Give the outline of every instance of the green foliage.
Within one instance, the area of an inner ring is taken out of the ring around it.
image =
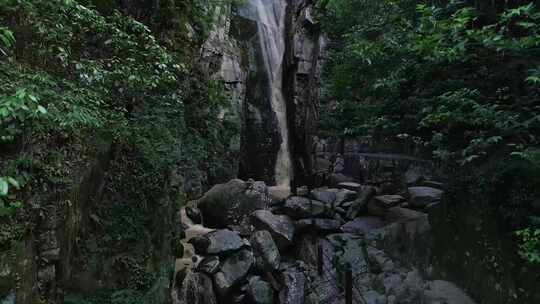
[[[238,131],[217,116],[227,101],[220,85],[207,79],[193,58],[197,54],[214,17],[214,1],[162,1],[149,18],[143,17],[136,11],[148,3],[125,7],[108,1],[108,9],[98,10],[91,5],[96,1],[54,0],[0,0],[0,170],[0,200],[0,247],[4,248],[21,233],[19,229],[28,217],[24,209],[14,218],[15,210],[31,199],[39,204],[56,204],[65,198],[66,209],[75,208],[83,201],[89,212],[89,222],[76,259],[83,261],[81,267],[99,268],[106,257],[128,253],[128,258],[114,262],[127,275],[117,284],[126,289],[90,297],[80,296],[65,300],[71,303],[143,303],[142,294],[153,288],[156,277],[151,271],[154,256],[166,251],[169,243],[167,231],[157,231],[156,226],[168,224],[163,218],[175,212],[168,209],[169,199],[175,195],[168,186],[171,171],[177,168],[189,168],[190,173],[216,178],[228,175],[226,161],[230,139]],[[94,199],[94,183],[102,183],[107,186],[99,190],[103,198]],[[103,169],[109,172],[103,181],[97,172]],[[189,23],[195,32],[186,34]]]
[[[4,142],[13,140],[17,136],[23,133],[25,125],[31,125],[31,121],[39,119],[41,115],[47,114],[47,110],[43,106],[39,104],[39,99],[35,94],[28,93],[26,89],[19,89],[13,95],[4,97],[0,101],[0,123],[1,129],[0,138],[0,142]]]
[[[12,47],[15,42],[15,38],[14,38],[13,34],[8,28],[0,26],[0,53],[5,56],[7,56],[7,49]]]
[[[519,238],[521,242],[519,249],[519,254],[531,263],[540,264],[540,228],[525,228],[525,229],[517,231],[516,234]]]
[[[537,148],[539,144],[540,124],[540,72],[538,59],[540,47],[540,10],[532,1],[494,2],[472,7],[469,1],[431,1],[385,0],[381,1],[349,0],[328,0],[319,3],[319,19],[333,42],[325,72],[323,95],[322,126],[326,132],[346,136],[367,135],[379,140],[402,141],[432,152],[434,159],[450,172],[455,173],[461,170],[473,170],[483,177],[470,182],[479,194],[475,196],[489,201],[502,214],[503,220],[513,230],[520,230],[520,253],[530,261],[536,261],[538,246],[535,226],[528,222],[528,218],[539,211],[533,207],[540,194],[537,190],[540,184]],[[503,166],[492,170],[484,170],[492,159],[497,159]]]
[[[16,210],[22,207],[22,203],[16,200],[14,195],[10,193],[10,188],[20,189],[20,184],[17,180],[12,177],[8,176],[0,176],[0,218],[11,215],[13,215]]]
[[[13,16],[17,16],[14,33],[25,33],[13,53],[14,57],[7,62],[0,62],[0,78],[6,84],[0,91],[0,134],[5,142],[31,141],[43,137],[57,137],[67,139],[83,138],[92,134],[105,134],[112,137],[121,144],[133,147],[141,153],[142,159],[161,172],[172,164],[187,160],[197,167],[204,162],[213,162],[227,148],[213,140],[226,141],[224,134],[235,131],[223,127],[217,116],[220,106],[226,101],[221,96],[221,89],[211,82],[190,72],[195,69],[195,62],[178,57],[186,51],[175,53],[167,50],[154,36],[149,27],[134,19],[116,12],[106,16],[75,1],[18,1],[11,0],[0,3],[0,19],[13,24]],[[190,10],[203,11],[202,6]],[[199,6],[206,5],[200,1]]]
[[[519,151],[524,148],[539,143],[535,135],[540,127],[540,113],[538,79],[538,69],[534,67],[540,41],[540,13],[532,3],[507,8],[495,16],[495,22],[485,24],[480,19],[481,13],[461,3],[451,1],[446,7],[420,3],[413,11],[415,1],[382,1],[334,0],[328,1],[321,13],[323,25],[340,44],[331,50],[324,96],[331,111],[323,111],[323,127],[330,131],[347,135],[368,134],[390,138],[415,138],[417,143],[432,149],[435,157],[449,163],[457,162],[464,165],[484,159],[497,150]],[[362,12],[357,19],[352,12]],[[533,66],[522,65],[529,61]]]

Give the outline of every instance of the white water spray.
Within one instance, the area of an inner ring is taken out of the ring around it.
[[[264,61],[264,65],[268,78],[270,93],[271,106],[277,118],[278,126],[282,141],[278,152],[275,170],[275,178],[278,187],[289,188],[293,173],[289,144],[286,107],[283,95],[282,88],[283,60],[285,51],[285,25],[286,3],[284,0],[249,0],[238,13],[243,17],[257,22],[258,32],[262,54]]]

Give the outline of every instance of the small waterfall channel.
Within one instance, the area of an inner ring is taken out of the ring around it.
[[[278,153],[275,168],[275,177],[276,183],[279,188],[288,189],[293,175],[292,164],[289,145],[289,135],[287,123],[287,111],[285,101],[282,90],[283,60],[285,51],[285,19],[287,3],[283,0],[248,0],[238,12],[243,17],[256,22],[262,55],[264,60],[264,66],[268,81],[269,92],[272,109],[276,116],[279,132],[282,140]]]

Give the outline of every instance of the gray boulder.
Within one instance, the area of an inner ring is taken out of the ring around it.
[[[315,199],[314,200],[322,202],[328,205],[332,204],[336,199],[336,195],[337,189],[319,188],[315,189],[313,189],[310,193],[311,198]]]
[[[296,227],[300,230],[307,229],[311,231],[326,232],[333,232],[340,231],[341,226],[341,222],[338,220],[332,219],[314,218],[309,219],[304,219],[296,221]]]
[[[255,276],[250,278],[249,277],[247,292],[250,299],[250,303],[257,304],[273,304],[273,290],[268,282],[263,281],[259,276]]]
[[[244,249],[233,254],[224,261],[219,272],[214,275],[214,285],[219,295],[223,296],[227,295],[230,290],[243,279],[244,279],[255,262],[253,254],[250,250]]]
[[[327,216],[330,212],[330,208],[328,207],[322,202],[299,196],[294,196],[287,199],[283,207],[282,208],[284,213],[296,219],[318,217],[322,217]]]
[[[271,212],[267,210],[258,210],[252,213],[251,218],[252,223],[257,230],[268,230],[271,234],[278,248],[283,249],[292,245],[293,240],[295,232],[295,228],[293,222],[288,216],[284,215],[276,215]]]
[[[410,202],[411,206],[418,208],[423,208],[432,203],[440,202],[443,192],[443,191],[435,188],[429,187],[410,187],[408,189],[410,197]]]
[[[258,268],[266,270],[275,270],[279,268],[281,260],[281,257],[278,249],[270,233],[264,229],[260,231],[256,231],[252,236],[250,240],[255,257]]]
[[[197,253],[204,254],[216,254],[221,255],[231,251],[237,250],[246,244],[244,242],[237,232],[226,229],[221,229],[209,233],[201,237],[193,238],[189,242],[193,244]]]
[[[266,208],[273,201],[268,194],[266,186],[263,182],[245,182],[237,178],[226,183],[216,185],[207,192],[197,202],[197,206],[200,210],[206,226],[212,228],[224,228],[230,225],[241,225],[249,216],[253,211]]]

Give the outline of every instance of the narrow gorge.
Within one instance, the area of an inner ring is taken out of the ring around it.
[[[409,79],[403,75],[433,59],[432,50],[450,62],[463,51],[465,42],[447,53],[432,44],[443,40],[436,30],[451,28],[445,34],[455,40],[470,21],[466,8],[448,15],[462,23],[439,22],[431,28],[422,23],[447,16],[435,9],[432,17],[425,2],[380,1],[381,9],[377,1],[252,0],[215,2],[166,0],[70,1],[23,0],[0,6],[0,79],[7,84],[0,91],[0,304],[502,304],[540,303],[538,265],[525,263],[523,252],[539,235],[528,235],[516,218],[536,217],[540,209],[532,188],[519,182],[512,163],[509,173],[486,174],[497,159],[478,167],[465,167],[488,152],[475,152],[478,147],[502,154],[526,141],[521,133],[499,150],[490,146],[503,140],[484,130],[490,119],[500,119],[499,105],[485,108],[470,101],[476,90],[445,94],[436,72]],[[485,141],[467,138],[474,132],[452,122],[454,108],[470,119]],[[474,146],[457,152],[440,148],[462,134]],[[385,37],[396,32],[420,44],[410,47],[404,38]],[[507,101],[506,88],[487,100]],[[461,74],[450,82],[452,87],[471,80]],[[397,61],[388,59],[393,47],[403,51]],[[453,163],[440,160],[439,155],[466,158]],[[416,81],[441,94],[431,98]],[[406,51],[411,49],[421,54],[417,62]],[[530,199],[534,203],[518,205],[513,199]],[[377,11],[360,11],[373,2]],[[380,76],[378,69],[392,69],[391,74]],[[520,62],[511,67],[522,72],[525,66]],[[495,125],[509,125],[515,115]],[[526,148],[512,154],[528,156]],[[516,242],[516,234],[530,243]],[[475,174],[488,178],[477,183]]]

